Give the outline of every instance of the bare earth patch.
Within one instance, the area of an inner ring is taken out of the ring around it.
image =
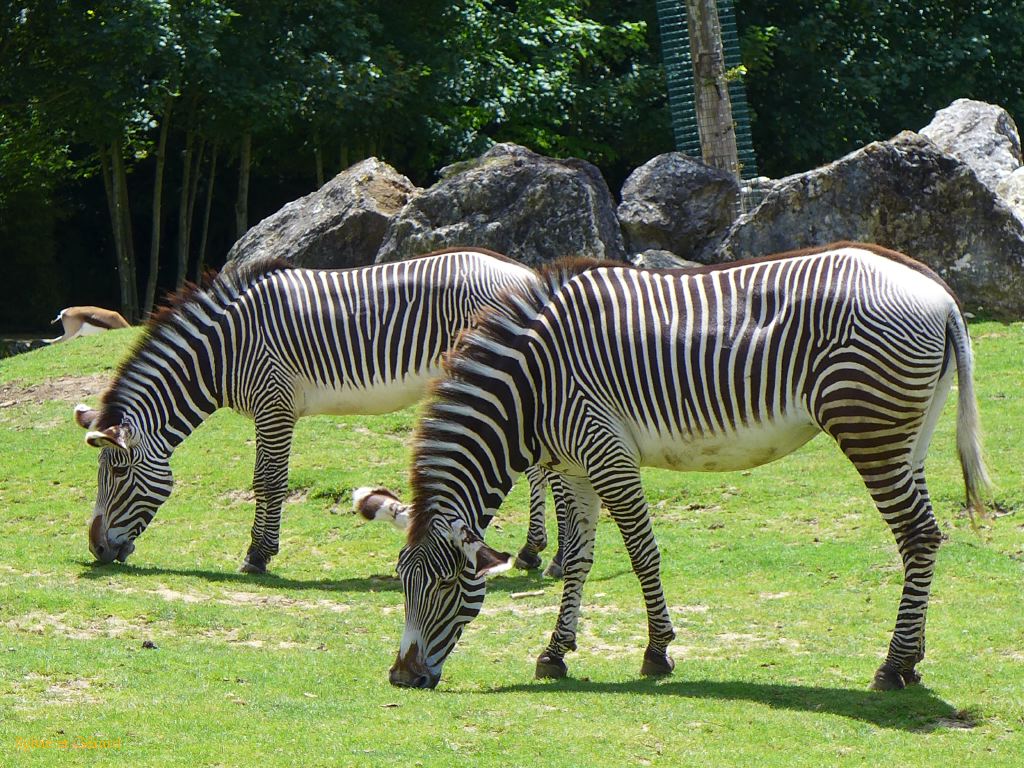
[[[87,678],[77,678],[65,680],[59,680],[51,675],[46,675],[30,672],[21,680],[12,681],[12,692],[17,700],[21,700],[24,709],[25,700],[41,695],[47,704],[68,705],[86,703],[99,703],[100,699],[91,692],[92,681]]]
[[[100,396],[112,379],[110,372],[85,376],[73,377],[62,377],[26,386],[16,381],[0,383],[0,409],[16,405],[39,404],[55,401],[75,404],[82,402],[97,404]]]
[[[87,640],[103,637],[118,637],[135,630],[142,630],[141,625],[137,626],[119,617],[111,616],[95,619],[76,626],[68,623],[66,614],[52,614],[36,611],[16,617],[5,622],[6,628],[16,631],[42,635],[53,633],[63,637],[79,640]]]

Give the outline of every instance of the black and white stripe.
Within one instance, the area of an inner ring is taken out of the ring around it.
[[[340,271],[295,269],[281,262],[264,261],[228,266],[208,288],[178,296],[151,321],[148,332],[117,374],[98,412],[80,405],[75,418],[90,431],[86,440],[100,449],[99,493],[90,527],[90,546],[99,560],[124,559],[171,490],[169,458],[174,448],[214,411],[225,405],[254,418],[256,428],[255,494],[256,514],[243,570],[262,571],[278,551],[281,508],[287,489],[288,458],[296,419],[311,414],[385,413],[420,400],[428,382],[440,373],[443,355],[481,309],[495,306],[501,293],[538,283],[535,272],[498,254],[474,249],[453,249],[402,262]],[[543,530],[543,506],[531,510],[542,517],[530,530]],[[527,546],[535,551],[544,547],[544,540],[530,539]]]
[[[429,569],[439,547],[459,552],[467,574],[480,573],[480,553],[501,558],[482,543],[483,531],[517,475],[535,462],[563,474],[573,498],[564,520],[565,586],[557,627],[537,666],[541,677],[565,674],[564,654],[574,648],[581,591],[591,564],[597,513],[604,505],[619,526],[644,595],[650,632],[642,672],[657,675],[673,669],[666,648],[674,636],[660,580],[660,560],[638,471],[642,465],[694,471],[734,470],[760,465],[791,452],[822,430],[832,436],[857,470],[894,535],[905,566],[904,591],[888,653],[873,686],[890,689],[918,679],[915,666],[924,655],[924,624],[935,554],[941,539],[925,486],[924,461],[930,438],[955,374],[959,385],[958,445],[972,509],[987,481],[980,450],[968,333],[954,296],[933,272],[901,255],[872,246],[838,244],[822,249],[696,270],[648,271],[591,264],[568,265],[548,273],[545,284],[520,292],[463,339],[422,423],[414,454],[414,495],[408,544],[398,567],[406,588],[407,632],[391,678],[401,684],[436,678],[453,643],[450,624],[412,621],[449,590],[423,578],[414,584],[406,576],[414,567]],[[413,646],[430,649],[428,658],[407,652]],[[483,592],[474,588],[476,612]]]

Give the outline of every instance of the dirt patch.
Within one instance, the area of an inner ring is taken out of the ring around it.
[[[83,624],[75,625],[69,623],[67,614],[50,614],[42,612],[32,612],[6,621],[4,626],[13,631],[42,635],[53,634],[76,640],[87,640],[103,637],[119,637],[129,632],[142,629],[119,617],[111,616],[95,619]]]
[[[177,591],[162,585],[154,590],[150,590],[149,593],[168,601],[179,601],[187,603],[197,603],[205,601],[209,599],[207,596]]]
[[[976,713],[969,710],[958,710],[948,717],[940,717],[929,723],[925,727],[921,729],[924,732],[932,732],[938,730],[970,730],[976,728],[980,724],[981,720]]]
[[[68,705],[82,703],[99,703],[100,699],[89,692],[92,683],[87,679],[81,678],[54,683],[46,689],[47,696],[55,703]]]
[[[237,489],[222,494],[220,498],[229,506],[246,505],[254,503],[256,499],[255,492],[251,489]],[[304,502],[308,500],[310,496],[310,490],[307,488],[298,488],[290,491],[284,500],[284,504],[291,504]]]
[[[12,693],[24,702],[28,699],[41,695],[47,704],[68,705],[86,703],[99,703],[100,699],[92,693],[93,680],[86,678],[75,678],[64,680],[57,680],[53,676],[30,672],[21,679],[12,682]]]
[[[301,600],[273,594],[269,595],[251,592],[223,592],[223,599],[216,601],[222,604],[233,605],[257,605],[299,609],[300,611],[320,610],[336,613],[342,613],[350,610],[352,606],[342,603],[325,599],[321,599],[313,601]]]
[[[77,377],[61,377],[30,385],[25,385],[16,381],[0,383],[0,409],[18,405],[36,405],[49,402],[66,402],[70,404],[85,402],[97,405],[100,397],[111,381],[111,373],[103,373]]]

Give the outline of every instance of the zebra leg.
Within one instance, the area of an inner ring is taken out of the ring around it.
[[[295,421],[294,416],[283,415],[256,417],[256,457],[253,484],[256,500],[256,512],[251,534],[251,543],[240,569],[244,573],[265,573],[270,560],[279,550],[281,510],[287,492],[288,462]]]
[[[566,539],[564,526],[565,516],[564,512],[567,502],[566,491],[563,484],[562,476],[556,473],[549,473],[548,478],[551,485],[554,501],[556,516],[558,547],[556,553],[547,567],[544,571],[544,576],[555,579],[560,579],[564,576],[563,561],[563,546]]]
[[[644,654],[641,675],[656,676],[671,674],[676,664],[666,650],[676,635],[667,608],[660,577],[660,552],[653,533],[649,512],[638,469],[634,468],[626,473],[619,473],[603,478],[598,489],[603,505],[608,508],[622,535],[634,572],[639,580],[644,598],[648,621],[649,642]]]
[[[894,535],[904,568],[904,583],[894,631],[885,660],[876,673],[870,687],[875,690],[895,690],[921,681],[915,667],[924,657],[926,616],[936,554],[942,540],[942,535],[934,516],[924,478],[923,467],[913,469],[907,464],[858,468],[880,512]]]
[[[588,479],[562,477],[564,505],[563,509],[565,538],[562,543],[567,553],[562,598],[556,628],[546,649],[536,660],[536,678],[560,678],[567,675],[567,667],[564,660],[565,653],[576,649],[576,634],[583,587],[592,565],[597,521],[600,509],[600,499]]]
[[[519,569],[530,570],[540,568],[542,561],[539,553],[547,547],[547,537],[545,521],[545,491],[548,474],[545,470],[537,466],[532,466],[525,471],[530,487],[530,502],[528,534],[526,542],[517,554],[515,564]]]

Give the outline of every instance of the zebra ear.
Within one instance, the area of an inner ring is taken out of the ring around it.
[[[74,410],[74,418],[77,424],[84,429],[91,430],[93,425],[99,417],[99,412],[84,404],[77,404]]]
[[[481,547],[477,550],[476,567],[476,576],[488,576],[506,572],[512,568],[514,564],[514,557],[509,553],[499,552],[481,542]]]
[[[111,426],[104,430],[100,431],[89,431],[86,436],[86,443],[93,447],[100,448],[111,447],[123,450],[129,450],[135,442],[131,438],[129,429],[119,426]]]
[[[454,545],[461,548],[468,562],[474,566],[477,576],[495,575],[511,569],[515,561],[511,554],[497,551],[487,545],[461,521],[456,521],[451,528],[450,537]]]

